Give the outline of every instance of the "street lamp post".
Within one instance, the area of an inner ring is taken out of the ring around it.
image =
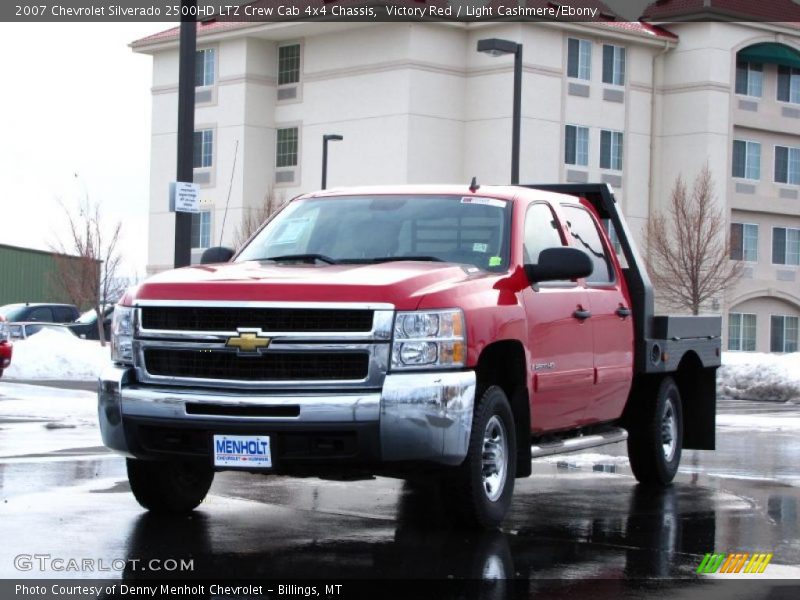
[[[323,137],[322,170],[321,189],[326,189],[327,179],[327,149],[329,141],[343,141],[343,135],[333,134],[324,134]]]
[[[520,141],[521,119],[521,96],[522,74],[522,44],[512,41],[495,38],[478,40],[477,51],[486,53],[492,56],[498,56],[508,54],[514,54],[513,114],[512,119],[512,147],[511,170],[511,184],[519,184]]]
[[[181,18],[179,50],[179,73],[177,151],[177,174],[176,181],[192,183],[193,179],[194,115],[195,107],[196,18],[191,8],[197,5],[197,0],[182,0],[181,5],[188,8]],[[188,266],[191,261],[191,247],[192,213],[175,211],[174,268]]]

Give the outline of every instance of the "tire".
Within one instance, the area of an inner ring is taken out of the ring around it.
[[[683,426],[680,392],[674,380],[670,377],[665,377],[660,383],[657,390],[655,400],[639,407],[638,413],[634,418],[627,442],[629,459],[634,476],[642,484],[665,486],[671,482],[677,472],[681,458]]]
[[[467,456],[461,466],[457,467],[452,478],[446,485],[445,495],[451,502],[459,522],[469,527],[492,528],[499,526],[509,509],[513,493],[517,458],[514,418],[507,398],[502,389],[496,386],[492,386],[484,391],[475,407]]]
[[[129,484],[134,496],[142,507],[154,513],[178,514],[191,512],[203,501],[213,481],[214,471],[207,465],[194,461],[172,462],[126,459]]]

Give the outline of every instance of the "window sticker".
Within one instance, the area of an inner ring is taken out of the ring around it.
[[[487,206],[491,206],[499,208],[505,208],[508,202],[494,198],[478,197],[462,197],[461,202],[463,204],[482,205]]]
[[[502,263],[502,258],[498,256],[491,256],[489,260],[488,266],[492,267],[496,266],[500,266]]]
[[[276,244],[291,244],[297,242],[307,227],[309,222],[309,218],[297,218],[286,220],[281,231],[277,235],[273,243]]]
[[[488,244],[484,243],[476,242],[474,243],[473,244],[472,251],[475,252],[482,253],[486,253],[488,250]]]

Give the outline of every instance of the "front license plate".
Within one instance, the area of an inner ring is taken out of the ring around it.
[[[213,435],[214,457],[214,466],[220,467],[247,468],[272,468],[270,436],[248,436],[226,435]]]

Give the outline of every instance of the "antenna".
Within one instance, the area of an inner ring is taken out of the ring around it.
[[[477,182],[477,180],[475,176],[473,176],[469,187],[469,190],[474,193],[476,191],[480,188],[480,186]]]

